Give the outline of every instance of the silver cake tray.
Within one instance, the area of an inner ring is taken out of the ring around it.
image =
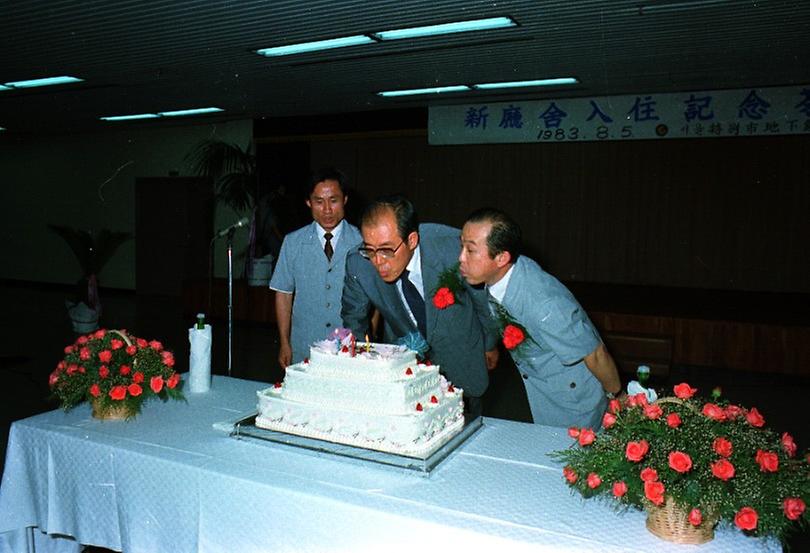
[[[393,466],[418,472],[427,475],[463,443],[482,427],[482,417],[466,420],[463,428],[447,442],[436,449],[428,452],[423,456],[415,456],[396,454],[354,446],[340,444],[328,441],[260,428],[255,425],[257,412],[233,422],[229,435],[238,439],[248,439],[274,443],[301,449],[385,465]]]

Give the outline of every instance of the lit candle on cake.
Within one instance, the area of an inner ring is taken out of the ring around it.
[[[353,334],[351,336],[351,357],[355,357],[356,353],[356,340]]]
[[[370,344],[368,334],[365,335],[366,343],[366,352],[369,353],[370,351]]]

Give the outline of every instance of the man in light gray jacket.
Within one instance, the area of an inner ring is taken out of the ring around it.
[[[306,203],[312,212],[313,222],[287,235],[284,239],[274,273],[270,282],[270,288],[276,291],[275,309],[280,338],[279,364],[283,368],[306,359],[312,342],[324,339],[336,328],[341,327],[340,306],[346,254],[361,242],[358,229],[344,220],[344,207],[348,200],[343,173],[329,168],[317,171],[312,175]]]
[[[491,311],[501,330],[504,342],[522,377],[535,423],[555,426],[600,427],[607,400],[620,392],[621,385],[615,363],[585,312],[567,288],[532,260],[520,254],[521,234],[519,226],[502,211],[485,207],[469,216],[463,228],[461,250],[459,257],[461,275],[471,284],[485,284],[490,297]]]

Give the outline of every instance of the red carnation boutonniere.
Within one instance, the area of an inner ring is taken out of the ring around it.
[[[439,276],[437,287],[432,296],[432,300],[435,307],[442,310],[454,304],[458,301],[460,294],[464,287],[459,271],[459,264],[457,263],[443,271]]]
[[[503,330],[503,344],[508,350],[512,350],[519,346],[525,339],[525,332],[521,327],[511,324],[507,324]]]
[[[522,344],[527,340],[532,340],[525,327],[517,322],[509,313],[504,306],[493,301],[491,301],[500,328],[500,332],[504,346],[511,352],[516,352]]]

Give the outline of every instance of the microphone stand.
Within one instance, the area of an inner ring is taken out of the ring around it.
[[[228,232],[227,237],[227,253],[228,275],[228,304],[227,308],[228,318],[228,362],[227,366],[228,376],[231,377],[232,365],[232,348],[233,326],[233,244],[232,242],[235,228],[231,228]]]

